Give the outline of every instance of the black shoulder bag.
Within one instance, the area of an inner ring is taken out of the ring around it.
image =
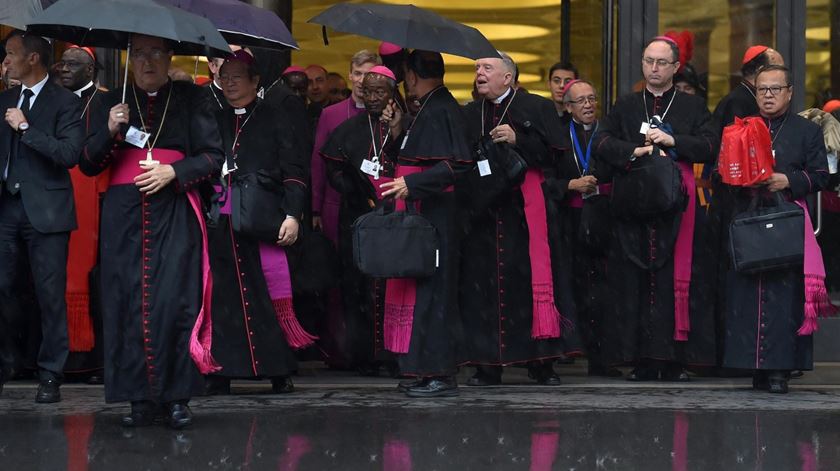
[[[774,192],[771,205],[758,204],[765,200],[759,195],[754,196],[747,210],[736,215],[729,227],[730,253],[736,272],[754,273],[785,268],[804,263],[804,245],[805,215],[803,209],[795,203],[785,201],[779,192]]]

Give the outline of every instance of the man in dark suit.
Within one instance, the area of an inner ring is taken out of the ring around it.
[[[14,302],[16,281],[19,263],[28,257],[41,314],[42,340],[38,355],[40,385],[35,402],[46,403],[61,401],[59,389],[64,365],[68,355],[68,341],[65,296],[69,232],[77,228],[71,180],[68,169],[77,165],[84,137],[83,127],[79,117],[82,112],[81,102],[73,93],[50,81],[48,75],[53,49],[43,38],[14,31],[7,40],[5,64],[11,78],[20,80],[21,85],[0,93],[0,108],[5,110],[5,125],[0,124],[0,257],[0,303]]]

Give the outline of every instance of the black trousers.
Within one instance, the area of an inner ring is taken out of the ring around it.
[[[45,234],[34,229],[30,223],[19,195],[13,195],[3,192],[0,196],[0,277],[0,302],[5,306],[18,304],[18,292],[20,269],[23,261],[28,259],[41,316],[42,340],[37,354],[40,380],[55,379],[60,380],[68,354],[68,337],[65,293],[67,272],[66,267],[68,254],[69,232]],[[7,342],[10,336],[8,332],[0,336],[0,342]],[[8,345],[1,345],[0,351],[8,349]]]

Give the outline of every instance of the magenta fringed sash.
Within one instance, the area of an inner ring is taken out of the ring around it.
[[[689,304],[690,283],[692,271],[693,246],[696,206],[696,183],[693,171],[693,164],[686,162],[676,162],[680,170],[683,184],[687,192],[688,198],[687,208],[682,215],[674,250],[674,334],[673,338],[677,341],[687,341],[690,329]]]
[[[385,304],[383,324],[384,349],[396,353],[404,354],[408,352],[412,333],[413,317],[416,300],[416,279],[401,278],[386,279]],[[424,171],[423,167],[396,165],[395,179]],[[396,211],[404,211],[406,207],[404,200],[396,200]],[[420,211],[420,203],[415,201],[416,209]]]
[[[293,305],[291,278],[286,255],[284,248],[269,243],[259,242],[259,251],[262,269],[278,322],[290,347],[297,349],[305,348],[313,344],[317,337],[306,332],[297,320]]]
[[[555,304],[555,295],[553,287],[553,278],[550,251],[548,239],[547,215],[542,186],[545,177],[540,169],[528,169],[520,189],[523,195],[525,216],[529,234],[528,244],[531,269],[531,281],[533,301],[533,307],[532,338],[537,339],[559,338],[561,334],[561,315]]]
[[[796,333],[801,336],[811,335],[818,330],[818,317],[826,317],[836,314],[837,308],[831,304],[825,285],[825,269],[822,254],[810,223],[810,217],[807,205],[803,200],[795,200],[796,204],[803,208],[805,214],[804,255],[804,264],[803,268],[805,288],[805,299],[803,324]]]
[[[190,336],[190,354],[194,362],[202,374],[209,374],[221,370],[221,366],[216,363],[211,354],[212,338],[212,319],[211,315],[212,281],[209,261],[207,231],[199,197],[195,190],[189,190],[186,195],[199,223],[202,236],[201,262],[202,268],[202,303]],[[139,165],[139,161],[146,159],[146,150],[138,149],[120,149],[115,152],[115,160],[112,166],[111,173],[110,185],[117,185],[134,184],[135,177],[145,172]],[[178,151],[166,149],[153,149],[153,158],[163,164],[170,164],[183,159],[184,154]]]

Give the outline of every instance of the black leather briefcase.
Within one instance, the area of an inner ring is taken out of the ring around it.
[[[614,176],[611,200],[613,213],[617,218],[637,220],[646,220],[675,213],[684,209],[688,198],[683,184],[680,170],[675,162],[670,158],[659,156],[658,148],[654,148],[654,155],[641,157],[633,161],[628,172]]]
[[[770,205],[760,205],[759,201],[764,199],[758,196],[754,197],[747,211],[737,214],[730,225],[729,231],[730,241],[730,255],[737,272],[754,273],[785,268],[802,264],[804,259],[804,245],[805,215],[803,209],[794,203],[783,200],[777,191],[772,199]]]
[[[387,201],[374,210],[357,218],[352,227],[353,258],[360,271],[369,276],[383,278],[421,278],[433,275],[439,263],[439,244],[437,230],[426,218],[418,214],[413,203],[408,201],[406,211],[394,211],[393,202]]]
[[[231,223],[235,231],[265,242],[277,242],[279,230],[286,217],[286,213],[282,206],[284,194],[282,183],[279,179],[265,171],[260,171],[236,176],[232,184],[231,195],[232,200]]]

